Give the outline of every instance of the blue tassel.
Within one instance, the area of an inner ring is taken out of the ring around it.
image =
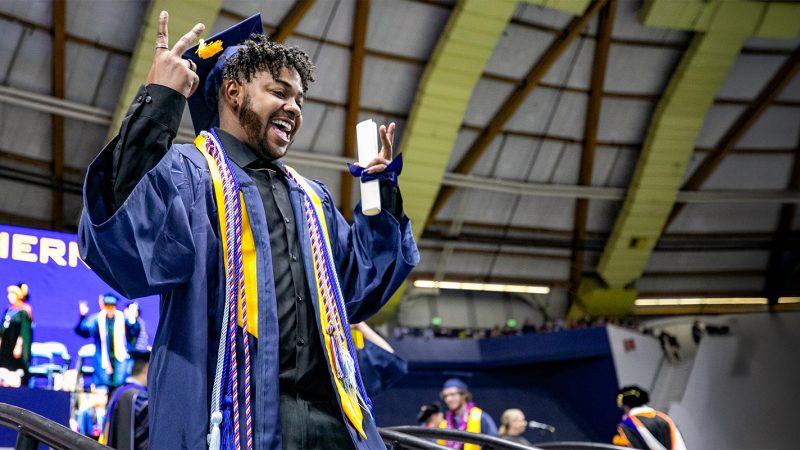
[[[234,440],[232,410],[232,398],[229,396],[225,396],[222,407],[223,417],[221,425],[221,445],[220,450],[235,450],[236,448]]]

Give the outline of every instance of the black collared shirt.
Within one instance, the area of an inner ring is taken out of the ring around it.
[[[303,399],[316,401],[331,399],[333,395],[312,305],[310,301],[310,292],[302,259],[297,229],[285,173],[273,163],[258,158],[251,149],[223,130],[215,130],[229,158],[246,172],[258,188],[263,204],[268,226],[276,297],[279,335],[279,374],[280,390],[282,394],[297,395]]]

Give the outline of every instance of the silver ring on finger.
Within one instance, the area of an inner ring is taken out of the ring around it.
[[[157,42],[155,46],[156,49],[167,49],[169,48],[167,44],[162,42]]]

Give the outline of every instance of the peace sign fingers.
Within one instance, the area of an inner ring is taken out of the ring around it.
[[[178,40],[171,50],[169,46],[169,39],[168,28],[169,16],[166,11],[161,11],[159,17],[156,37],[155,54],[147,79],[147,84],[156,84],[165,86],[180,92],[187,98],[192,95],[199,83],[199,79],[195,71],[196,67],[194,62],[189,59],[182,59],[182,55],[199,37],[206,27],[201,23],[197,23],[191,30]]]
[[[173,54],[179,57],[192,45],[192,43],[196,42],[206,27],[201,23],[197,23],[191,30],[179,39],[171,50]]]

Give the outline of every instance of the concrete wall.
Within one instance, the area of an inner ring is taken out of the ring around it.
[[[800,393],[800,313],[781,313],[728,316],[728,321],[731,325],[731,334],[727,336],[705,336],[700,344],[682,403],[672,405],[669,414],[682,430],[688,449],[763,449],[792,450],[800,448],[800,422],[796,414]]]
[[[649,391],[653,391],[653,384],[663,360],[663,353],[657,339],[651,336],[644,335],[639,332],[615,326],[608,326],[607,329],[612,355],[614,361],[619,387],[634,384],[638,385]]]

